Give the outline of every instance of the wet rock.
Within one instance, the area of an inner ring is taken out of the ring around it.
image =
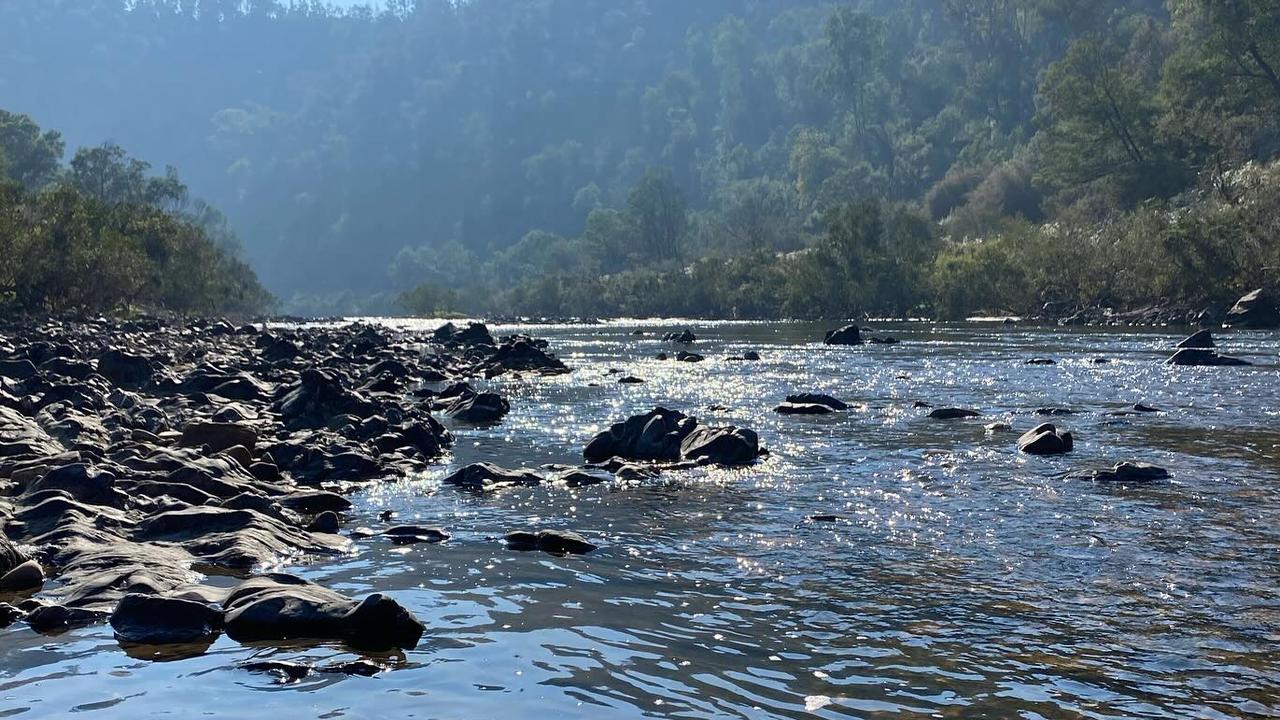
[[[829,395],[814,393],[804,393],[787,396],[786,401],[775,408],[775,412],[786,415],[810,415],[827,414],[847,410],[849,406],[845,403]]]
[[[761,456],[755,432],[734,427],[714,428],[700,425],[695,418],[663,408],[657,408],[649,413],[632,417],[597,435],[583,451],[588,462],[603,462],[615,457],[627,460],[672,462],[691,461],[701,464],[722,464],[731,465],[748,464]]]
[[[0,458],[13,457],[39,457],[56,455],[64,451],[64,447],[56,441],[32,419],[11,408],[0,406]]]
[[[981,417],[981,413],[976,410],[961,408],[938,408],[929,413],[928,417],[937,420],[944,420],[965,419]]]
[[[676,360],[680,362],[697,363],[705,361],[705,357],[699,354],[683,351],[679,351],[676,356]]]
[[[541,484],[543,478],[534,472],[523,470],[508,470],[489,463],[477,463],[466,466],[443,478],[442,483],[473,490],[488,491],[505,487],[532,486]]]
[[[268,640],[274,641],[298,639],[339,640],[353,646],[373,650],[414,649],[425,629],[421,622],[397,602],[381,594],[373,594],[359,601],[291,576],[270,575],[245,581],[231,592],[225,604],[225,626],[227,635],[240,642]]]
[[[1176,347],[1180,349],[1186,348],[1205,349],[1211,349],[1216,347],[1211,333],[1208,329],[1202,329],[1178,343]]]
[[[620,384],[642,384],[646,382],[644,379],[638,377],[632,376],[625,376],[616,381]]]
[[[298,491],[279,497],[278,501],[282,506],[306,515],[314,515],[328,511],[341,512],[349,510],[352,506],[351,501],[341,495],[326,491]]]
[[[391,542],[400,545],[417,544],[421,543],[432,544],[442,543],[450,538],[450,534],[439,528],[414,525],[401,525],[386,529],[383,533]]]
[[[223,617],[222,612],[205,604],[189,600],[140,594],[126,594],[109,617],[109,621],[119,642],[153,645],[192,643],[210,639],[220,633]]]
[[[1029,431],[1020,437],[1018,441],[1018,447],[1021,452],[1034,455],[1055,455],[1070,452],[1073,448],[1073,439],[1070,432],[1059,431],[1054,425],[1045,423]]]
[[[534,371],[544,374],[559,374],[568,372],[568,368],[559,360],[542,348],[537,342],[525,337],[514,337],[507,339],[499,346],[490,359],[488,364],[490,368],[500,368],[504,370],[525,371]]]
[[[691,344],[697,341],[697,337],[689,330],[687,329],[679,333],[667,333],[664,337],[664,341],[682,344]]]
[[[55,634],[78,628],[86,627],[103,622],[109,617],[109,613],[101,610],[73,607],[57,604],[36,603],[22,608],[27,611],[25,619],[33,631],[43,634]]]
[[[898,339],[891,337],[874,336],[870,338],[870,343],[876,345],[897,345],[901,343]]]
[[[730,466],[747,465],[755,462],[761,455],[757,433],[751,430],[732,427],[723,427],[713,428],[705,426],[699,426],[681,442],[680,455],[681,459],[699,463]]]
[[[1212,350],[1192,348],[1186,348],[1177,351],[1167,362],[1167,364],[1177,366],[1248,366],[1253,364],[1245,360],[1238,358],[1222,355]]]
[[[1230,327],[1257,328],[1274,328],[1280,326],[1280,300],[1275,293],[1264,289],[1257,289],[1240,298],[1228,312],[1224,323]]]
[[[986,433],[991,434],[1010,432],[1014,429],[1010,423],[996,422],[985,426]]]
[[[1170,478],[1170,473],[1165,469],[1151,464],[1138,462],[1120,462],[1111,469],[1101,470],[1089,470],[1072,472],[1066,477],[1070,479],[1087,480],[1098,482],[1133,484],[1153,482]]]
[[[43,570],[35,560],[28,560],[0,576],[0,592],[18,592],[38,589],[44,584],[45,578]]]
[[[861,334],[860,328],[856,325],[849,325],[842,328],[827,332],[824,339],[824,344],[828,345],[851,346],[856,346],[864,344]]]
[[[1144,413],[1156,413],[1163,412],[1159,409],[1142,403],[1137,403],[1132,408],[1133,412]]]
[[[0,575],[4,575],[27,562],[31,559],[4,536],[0,533]]]
[[[1036,409],[1033,413],[1039,416],[1067,416],[1077,414],[1077,411],[1068,408],[1050,407]]]
[[[586,554],[598,549],[598,546],[588,541],[580,535],[571,531],[553,530],[541,530],[536,532],[524,531],[515,531],[507,534],[504,539],[509,549],[521,551],[540,551],[560,555],[577,555]]]
[[[299,381],[287,387],[284,394],[275,404],[275,408],[281,415],[288,428],[323,428],[333,416],[352,415],[363,419],[376,414],[376,405],[352,391],[345,389],[334,373],[312,368],[303,372]]]
[[[748,361],[760,361],[761,357],[759,353],[755,351],[746,351],[742,356],[743,360]]]
[[[213,422],[196,422],[186,425],[183,429],[179,444],[185,447],[194,447],[209,446],[215,453],[239,446],[251,449],[257,446],[258,434],[253,428],[237,424]]]
[[[327,510],[318,514],[307,527],[307,531],[320,533],[335,534],[339,532],[341,528],[341,522],[337,513],[331,510]]]
[[[8,378],[19,381],[24,381],[34,377],[37,373],[36,367],[29,359],[14,359],[6,360],[0,359],[0,377]]]
[[[1058,364],[1056,360],[1049,358],[1032,358],[1024,362],[1025,365],[1042,366],[1049,366]]]
[[[497,344],[487,327],[481,323],[468,323],[467,328],[460,328],[450,322],[436,329],[433,334],[433,339],[438,343],[469,346],[480,345],[493,346]]]
[[[510,410],[510,404],[498,394],[489,392],[481,393],[472,392],[457,398],[445,408],[445,414],[457,421],[473,424],[492,424],[501,421]]]
[[[6,628],[13,624],[26,617],[26,613],[20,609],[7,603],[0,603],[0,629]]]
[[[570,469],[557,474],[552,482],[556,484],[571,488],[584,487],[605,483],[613,480],[613,476],[602,472],[591,470]]]

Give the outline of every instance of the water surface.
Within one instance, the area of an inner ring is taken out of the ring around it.
[[[1255,368],[1170,368],[1161,363],[1179,337],[1169,333],[1052,331],[1000,326],[885,326],[903,345],[829,349],[813,342],[824,329],[810,324],[646,323],[518,328],[547,339],[575,373],[558,378],[482,380],[511,399],[513,413],[495,429],[456,428],[457,446],[447,465],[411,481],[379,484],[358,495],[347,526],[380,527],[379,512],[395,510],[398,522],[435,523],[454,533],[446,545],[398,548],[380,539],[362,541],[354,555],[283,568],[353,595],[387,591],[423,619],[429,630],[413,652],[373,658],[394,668],[372,678],[323,675],[284,685],[236,667],[248,659],[354,659],[341,646],[245,647],[223,637],[201,656],[172,659],[126,655],[105,626],[44,638],[24,629],[5,631],[0,649],[0,717],[453,718],[1160,718],[1280,717],[1280,375],[1280,337],[1257,334],[1226,334],[1223,350],[1261,363]],[[462,464],[487,460],[511,467],[578,462],[587,439],[610,423],[658,405],[757,430],[772,456],[755,468],[668,473],[658,482],[571,489],[540,487],[481,496],[439,486],[439,477]],[[983,425],[1001,420],[1023,431],[1043,420],[1032,413],[1043,406],[1077,410],[1054,421],[1076,433],[1076,451],[1065,459],[1019,456],[1013,434],[987,434]],[[572,528],[603,547],[587,557],[508,552],[495,538],[514,528]],[[1138,488],[1064,480],[1064,471],[1128,459],[1159,463],[1174,479]],[[849,413],[819,418],[778,417],[770,408],[797,390],[829,392],[854,405]],[[662,331],[693,326],[705,364],[657,361]],[[971,421],[931,422],[914,401],[980,409],[987,417]],[[1161,414],[1124,417],[1109,414],[1141,401]],[[619,385],[610,368],[647,379],[644,385]],[[757,364],[725,360],[749,349],[763,355]],[[1037,355],[1059,360],[1053,367],[1023,364]],[[806,520],[815,514],[839,516],[835,523]]]

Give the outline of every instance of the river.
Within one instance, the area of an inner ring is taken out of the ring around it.
[[[437,524],[454,534],[445,544],[397,547],[380,538],[359,541],[358,553],[280,567],[351,595],[387,592],[424,620],[428,632],[413,652],[373,658],[391,668],[373,677],[320,674],[286,685],[238,667],[248,660],[359,658],[341,646],[250,647],[222,638],[205,655],[164,661],[125,654],[104,624],[52,639],[18,627],[5,632],[0,652],[0,717],[451,718],[1207,718],[1280,717],[1280,336],[1254,333],[1222,334],[1223,351],[1258,362],[1253,368],[1171,368],[1162,363],[1182,335],[1170,332],[1046,330],[996,325],[885,324],[876,331],[902,339],[900,346],[823,347],[819,325],[671,322],[494,328],[542,336],[575,372],[561,377],[479,381],[510,398],[512,413],[493,429],[454,428],[458,441],[448,464],[411,481],[378,484],[356,495],[347,527],[383,525],[378,514],[392,509],[398,522]],[[672,472],[657,481],[570,489],[542,486],[479,496],[440,485],[439,478],[460,465],[485,460],[509,467],[578,462],[592,434],[657,405],[757,430],[771,456],[751,469]],[[580,558],[508,551],[497,539],[508,530],[545,527],[575,529],[601,548]],[[1077,411],[1051,420],[1075,433],[1074,453],[1039,459],[1016,452],[1017,434],[1045,420],[1033,411],[1049,406]],[[1106,467],[1129,458],[1166,467],[1173,479],[1130,488],[1062,478],[1067,469]],[[854,406],[846,413],[817,417],[780,416],[771,411],[789,392],[829,392]],[[692,326],[703,364],[656,360],[662,332]],[[914,401],[979,409],[984,418],[932,421]],[[1159,414],[1113,415],[1139,402],[1161,409]],[[645,384],[620,385],[611,368],[646,379]],[[760,363],[726,361],[748,349],[761,353]],[[987,433],[991,422],[1011,422],[1015,433]],[[1026,365],[1031,357],[1054,357],[1056,366]]]

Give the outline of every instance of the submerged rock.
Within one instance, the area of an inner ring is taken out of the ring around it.
[[[932,419],[941,420],[967,419],[981,417],[981,412],[976,410],[961,408],[939,408],[930,412],[928,417]]]
[[[522,551],[540,551],[561,555],[573,554],[577,555],[586,554],[598,549],[597,545],[593,544],[577,533],[559,530],[542,530],[537,532],[517,531],[509,533],[503,538],[510,549]]]
[[[1151,464],[1138,462],[1120,462],[1111,469],[1101,470],[1091,470],[1075,471],[1066,476],[1070,479],[1087,480],[1099,482],[1137,483],[1143,483],[1169,479],[1171,474],[1165,469]]]
[[[386,529],[383,533],[391,542],[401,545],[424,543],[429,544],[436,544],[444,542],[450,538],[450,534],[439,528],[413,525],[402,525]]]
[[[534,486],[542,483],[542,477],[536,473],[525,470],[510,470],[488,463],[476,463],[464,467],[443,478],[442,483],[473,490],[488,491],[505,487]]]

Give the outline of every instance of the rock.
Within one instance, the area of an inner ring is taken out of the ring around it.
[[[239,642],[292,640],[296,639],[339,640],[358,648],[383,651],[392,649],[411,650],[417,645],[425,629],[422,623],[400,604],[381,594],[374,594],[358,601],[292,576],[274,574],[244,581],[232,591],[225,602],[225,628],[228,635]]]
[[[208,446],[215,452],[221,452],[237,446],[242,446],[249,449],[256,447],[258,438],[257,433],[253,428],[231,423],[205,422],[194,422],[184,427],[179,442],[183,447],[195,447]]]
[[[1160,409],[1146,405],[1142,403],[1137,403],[1132,408],[1133,411],[1139,413],[1157,413],[1162,412]]]
[[[341,527],[341,523],[340,518],[337,513],[331,510],[327,510],[318,514],[307,527],[308,532],[335,534],[339,532]]]
[[[1039,416],[1067,416],[1077,414],[1077,411],[1068,408],[1050,407],[1036,409],[1033,413]]]
[[[18,592],[38,589],[44,584],[45,578],[43,570],[39,564],[33,560],[28,560],[4,574],[0,579],[0,592]]]
[[[1166,363],[1175,366],[1249,366],[1253,364],[1245,360],[1220,354],[1213,350],[1193,348],[1185,348],[1177,351]]]
[[[861,329],[856,325],[849,325],[842,328],[827,332],[823,343],[827,345],[855,346],[864,344],[861,335]]]
[[[277,500],[282,506],[306,515],[314,515],[326,512],[343,512],[349,510],[352,506],[351,501],[341,495],[332,492],[316,490],[318,491],[300,491],[281,496]]]
[[[743,360],[748,361],[760,361],[761,357],[759,353],[755,351],[746,351],[742,356]]]
[[[282,416],[288,428],[322,428],[334,417],[348,414],[363,419],[376,414],[376,406],[358,394],[343,387],[335,374],[313,368],[303,372],[299,381],[287,388],[274,407]]]
[[[627,376],[620,378],[617,382],[620,384],[642,384],[646,382],[644,379],[638,377],[632,376]]]
[[[804,393],[787,396],[786,401],[775,408],[775,412],[786,415],[806,415],[827,414],[847,410],[849,406],[845,403],[829,395],[814,393]]]
[[[706,464],[734,466],[754,463],[761,455],[757,435],[754,431],[732,427],[711,428],[699,425],[681,444],[680,459]]]
[[[110,616],[107,611],[73,607],[57,604],[38,603],[27,612],[26,621],[33,631],[44,634],[54,634],[103,622]]]
[[[154,366],[148,358],[128,353],[120,350],[112,349],[98,357],[97,370],[99,374],[117,385],[135,386],[144,384],[150,381],[155,372]]]
[[[9,541],[3,534],[0,534],[0,575],[4,575],[27,562],[31,559]]]
[[[15,360],[0,360],[0,377],[8,378],[19,381],[24,381],[34,377],[37,373],[37,368],[29,359],[17,359]]]
[[[18,608],[6,603],[0,603],[0,629],[6,628],[18,621],[26,617],[26,613]]]
[[[1073,449],[1073,439],[1070,432],[1060,432],[1054,425],[1046,423],[1035,428],[1021,436],[1018,441],[1018,447],[1021,452],[1034,455],[1050,455],[1063,454],[1069,452]]]
[[[891,337],[886,337],[874,336],[870,338],[870,344],[881,345],[896,345],[901,343],[898,339]]]
[[[60,454],[66,449],[51,437],[43,428],[32,419],[23,415],[16,410],[0,405],[0,458],[13,457],[42,457]]]
[[[1207,349],[1213,349],[1215,345],[1211,332],[1206,329],[1202,329],[1178,343],[1176,347],[1180,349],[1186,348]]]
[[[524,470],[508,470],[489,463],[477,463],[466,466],[443,478],[442,483],[473,490],[488,491],[504,487],[532,486],[541,484],[542,478],[538,474]]]
[[[576,554],[574,555],[586,554],[598,548],[598,546],[588,541],[580,535],[574,532],[557,530],[542,530],[537,532],[517,531],[509,533],[503,538],[510,549],[522,551],[531,551],[535,550],[559,555]]]
[[[1274,328],[1280,326],[1280,301],[1274,293],[1265,289],[1257,289],[1240,298],[1228,312],[1225,321],[1226,326],[1258,329],[1265,328]]]
[[[440,528],[411,525],[402,525],[387,529],[383,533],[391,542],[400,545],[423,543],[435,544],[443,542],[449,539],[451,535]]]
[[[1028,360],[1023,364],[1030,365],[1046,366],[1057,365],[1056,361],[1050,358],[1033,358]]]
[[[697,341],[697,337],[689,330],[687,329],[679,333],[667,333],[664,337],[664,341],[685,344],[691,344]]]
[[[202,603],[189,600],[140,594],[126,594],[109,617],[109,621],[119,642],[152,645],[194,643],[208,640],[219,634],[223,623],[222,612]]]
[[[433,332],[433,339],[438,343],[472,346],[481,345],[496,346],[496,342],[486,326],[481,323],[469,323],[465,329],[460,329],[450,321]]]
[[[1134,462],[1122,462],[1107,470],[1089,470],[1070,473],[1067,477],[1071,479],[1078,479],[1089,480],[1098,482],[1139,483],[1153,482],[1170,478],[1170,474],[1166,469],[1146,463]]]
[[[677,352],[676,361],[683,362],[696,363],[705,361],[706,358],[702,355],[684,351]]]
[[[575,469],[571,469],[558,474],[552,481],[556,484],[571,488],[583,487],[605,483],[613,480],[613,476],[603,472]]]
[[[929,413],[928,417],[932,419],[941,420],[947,420],[976,418],[981,416],[980,412],[975,410],[960,408],[938,408]]]
[[[490,359],[490,366],[512,371],[535,371],[545,374],[558,374],[568,372],[568,368],[559,360],[547,352],[536,342],[528,338],[520,337],[506,338]]]
[[[1013,426],[1009,423],[997,422],[996,423],[992,423],[985,426],[985,431],[989,434],[994,434],[1004,432],[1009,432],[1013,430]]]
[[[499,422],[510,410],[510,404],[504,399],[495,393],[477,393],[473,392],[468,395],[461,396],[447,406],[445,410],[446,415],[458,421],[474,424],[491,424]]]

